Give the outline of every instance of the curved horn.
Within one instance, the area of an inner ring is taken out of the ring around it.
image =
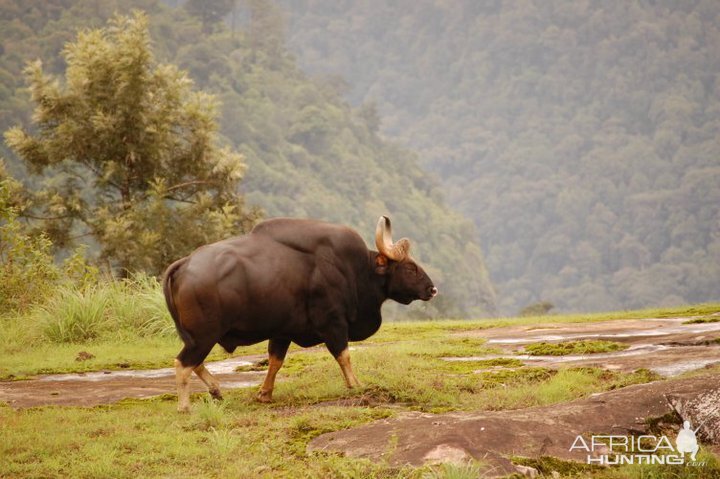
[[[394,243],[392,241],[392,237],[391,222],[387,216],[381,216],[378,222],[375,235],[377,248],[379,252],[388,258],[395,261],[401,261],[408,257],[410,246],[410,242],[407,238],[403,238]]]

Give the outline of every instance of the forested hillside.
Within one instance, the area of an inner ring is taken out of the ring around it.
[[[714,0],[676,1],[523,1],[517,2],[462,0],[381,1],[282,0],[288,14],[290,42],[302,65],[311,72],[340,75],[350,82],[349,98],[355,103],[376,102],[382,117],[381,133],[419,151],[422,164],[441,175],[452,204],[473,218],[481,234],[491,276],[497,287],[502,312],[512,312],[529,303],[546,300],[568,310],[602,310],[720,299],[720,3]]]
[[[248,168],[241,187],[247,204],[260,206],[267,216],[283,215],[312,217],[352,224],[371,243],[378,215],[389,213],[396,233],[414,240],[414,251],[445,295],[417,308],[413,314],[477,315],[495,312],[495,300],[473,224],[446,207],[436,181],[419,167],[415,154],[381,139],[378,135],[379,116],[372,106],[351,107],[341,96],[343,83],[332,78],[312,79],[302,72],[286,49],[282,18],[274,6],[261,0],[238,3],[234,11],[211,9],[231,2],[181,2],[175,7],[148,0],[124,2],[107,0],[0,1],[0,28],[3,33],[0,49],[0,127],[4,131],[17,123],[29,127],[31,106],[21,70],[28,61],[41,58],[45,71],[58,74],[66,67],[59,52],[81,29],[102,26],[114,12],[126,13],[136,7],[148,12],[154,54],[160,61],[174,64],[189,72],[196,88],[215,94],[222,104],[220,123],[224,142],[244,155]],[[6,147],[3,152],[11,172],[30,184],[33,179]]]

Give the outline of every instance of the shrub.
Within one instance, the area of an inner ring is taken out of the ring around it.
[[[0,311],[24,310],[34,303],[43,300],[52,289],[52,285],[59,279],[61,273],[54,262],[51,251],[52,245],[49,239],[42,234],[32,235],[18,219],[17,210],[11,201],[13,194],[17,193],[17,184],[11,180],[3,179],[0,163]]]

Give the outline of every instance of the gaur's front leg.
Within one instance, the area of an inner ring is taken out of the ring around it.
[[[332,339],[325,342],[326,346],[329,351],[337,361],[343,374],[346,384],[348,388],[359,387],[360,384],[353,371],[351,364],[347,337],[344,339]]]
[[[257,396],[258,402],[268,403],[272,401],[272,394],[277,373],[282,366],[285,357],[290,344],[290,340],[274,338],[269,340],[268,347],[269,366],[265,379]]]

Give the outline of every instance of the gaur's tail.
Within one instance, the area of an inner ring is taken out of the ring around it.
[[[185,262],[187,258],[183,258],[171,264],[166,270],[163,281],[163,291],[168,309],[174,321],[176,329],[181,339],[186,346],[191,347],[195,346],[195,341],[189,333],[180,325],[179,318],[172,293],[172,284],[173,276],[177,269]]]

